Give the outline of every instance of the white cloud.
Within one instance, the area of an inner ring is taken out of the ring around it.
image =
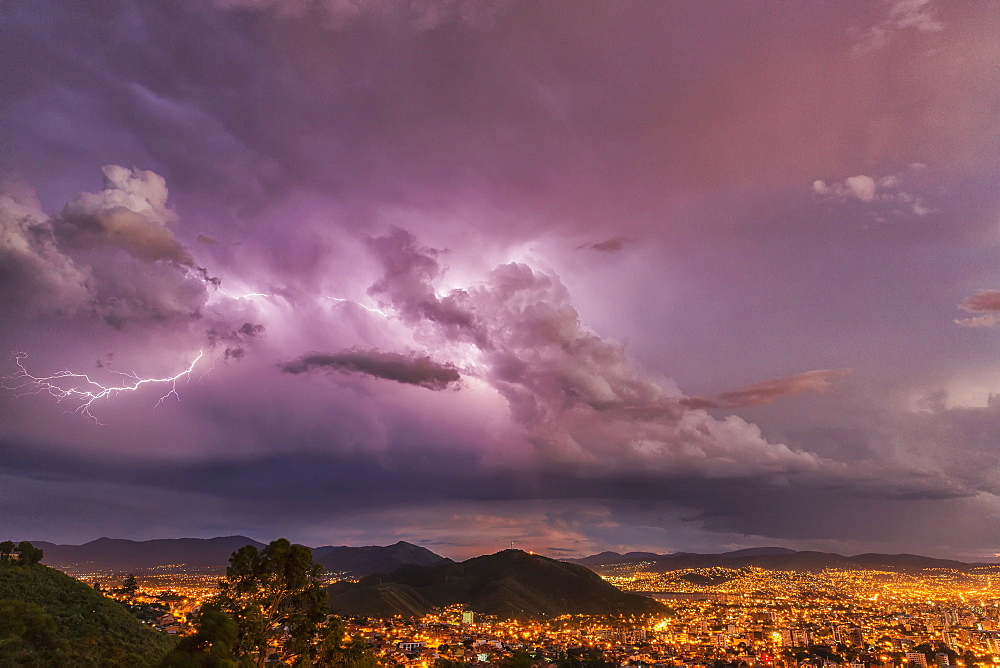
[[[846,187],[854,197],[866,202],[870,202],[874,199],[876,190],[875,180],[871,177],[863,175],[848,177],[844,183]]]
[[[0,183],[0,274],[7,278],[0,286],[0,303],[7,303],[32,314],[55,312],[66,315],[96,314],[117,327],[134,320],[156,321],[197,319],[208,295],[207,285],[214,282],[205,269],[196,266],[188,249],[176,237],[172,229],[178,218],[168,206],[166,180],[153,172],[110,165],[103,168],[104,188],[98,193],[80,193],[66,204],[59,216],[46,215],[30,187],[14,182]]]
[[[907,180],[907,171],[877,177],[861,174],[845,178],[842,182],[829,183],[818,179],[812,182],[812,190],[817,195],[842,201],[856,200],[868,204],[877,204],[901,208],[920,217],[927,215],[931,210],[922,198],[908,191],[900,190]],[[914,164],[908,169],[911,175],[925,169],[924,165]]]
[[[888,44],[902,31],[910,29],[923,33],[937,32],[944,29],[944,25],[936,19],[932,0],[896,0],[890,4],[887,18],[863,33],[852,49],[853,54],[857,56],[884,48]]]
[[[959,325],[971,328],[994,327],[1000,320],[1000,314],[988,314],[986,315],[976,316],[967,318],[957,319],[954,322]]]
[[[0,185],[0,272],[5,278],[0,294],[0,303],[11,302],[26,306],[29,311],[54,311],[68,313],[75,311],[91,297],[88,285],[90,273],[86,266],[80,266],[60,250],[51,222],[44,212],[34,192],[22,182],[8,181]]]

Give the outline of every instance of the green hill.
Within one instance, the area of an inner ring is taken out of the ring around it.
[[[101,666],[130,668],[155,665],[175,643],[170,637],[145,627],[119,604],[105,597],[87,585],[51,568],[41,565],[21,566],[8,561],[0,561],[0,666],[53,666],[68,667]]]

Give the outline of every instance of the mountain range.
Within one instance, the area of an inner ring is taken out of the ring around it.
[[[848,556],[835,553],[812,551],[798,551],[777,547],[747,549],[717,554],[706,554],[681,552],[666,554],[643,552],[631,552],[624,554],[605,552],[578,559],[566,559],[567,562],[585,566],[601,574],[620,572],[624,568],[632,568],[652,572],[664,572],[683,569],[700,569],[716,567],[732,568],[757,567],[766,569],[816,572],[829,568],[867,570],[881,570],[906,573],[913,573],[932,568],[952,569],[962,571],[996,564],[977,564],[910,554],[884,554],[870,553]]]
[[[910,554],[882,554],[870,553],[848,556],[836,553],[794,550],[777,547],[763,547],[713,554],[680,552],[665,554],[649,552],[605,552],[577,559],[563,559],[564,562],[584,566],[600,574],[611,574],[626,569],[638,569],[655,572],[716,567],[737,568],[752,566],[774,570],[819,571],[829,568],[852,569],[871,569],[910,573],[930,568],[943,568],[964,571],[989,564],[977,564]],[[77,571],[85,570],[131,572],[174,566],[223,573],[231,554],[246,544],[262,549],[264,544],[244,536],[229,536],[206,539],[186,538],[142,541],[102,538],[80,545],[62,545],[45,542],[33,542],[45,552],[43,563],[59,569]],[[449,559],[417,545],[402,541],[392,545],[355,547],[329,545],[313,548],[313,559],[327,570],[356,578],[378,573],[391,573],[404,565],[433,566],[455,563]]]
[[[62,570],[82,570],[132,572],[175,566],[187,569],[224,572],[232,553],[246,545],[252,545],[262,550],[265,544],[243,536],[231,536],[207,539],[185,538],[142,541],[102,538],[80,545],[61,545],[37,541],[32,544],[44,550],[43,563]],[[324,546],[313,548],[313,559],[328,571],[346,573],[355,578],[378,572],[390,572],[408,563],[426,566],[452,561],[422,547],[401,541],[393,545],[357,547],[337,546]]]
[[[329,586],[329,604],[332,611],[339,614],[375,617],[420,616],[434,608],[460,604],[472,611],[507,618],[549,618],[565,614],[622,615],[657,614],[666,610],[660,603],[643,596],[622,592],[585,567],[510,549],[456,563],[452,562],[431,566],[406,565],[389,574],[371,575],[356,583],[339,582]]]

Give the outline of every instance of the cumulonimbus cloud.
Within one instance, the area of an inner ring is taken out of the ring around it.
[[[61,250],[50,219],[44,212],[33,190],[21,181],[8,180],[0,184],[0,277],[0,302],[8,307],[20,309],[33,313],[50,311],[64,314],[76,312],[91,296],[91,273],[89,267],[77,263]]]
[[[733,415],[717,419],[689,405],[684,397],[672,395],[634,369],[620,344],[604,339],[584,326],[571,301],[569,292],[557,277],[521,263],[502,264],[491,271],[481,283],[438,296],[432,283],[444,272],[437,259],[441,251],[425,248],[407,231],[396,229],[369,242],[384,270],[369,292],[393,307],[405,322],[437,325],[428,346],[471,345],[479,352],[475,373],[506,400],[513,420],[522,427],[544,461],[561,465],[631,468],[720,476],[813,470],[822,465],[816,456],[764,440],[758,428]]]
[[[137,323],[189,323],[200,320],[211,289],[220,283],[196,263],[190,251],[173,232],[179,218],[168,204],[168,191],[165,180],[154,172],[108,164],[103,169],[103,188],[97,192],[82,192],[70,200],[57,215],[45,214],[34,191],[24,183],[8,179],[0,184],[0,276],[0,302],[15,312],[32,317],[46,314],[84,318],[96,316],[118,329]],[[236,325],[219,323],[227,329]]]
[[[374,378],[383,379],[439,391],[459,383],[461,379],[459,371],[451,364],[437,362],[428,356],[408,355],[392,352],[376,350],[349,349],[335,353],[311,352],[281,365],[282,371],[292,374],[299,374],[317,370],[327,370],[347,374],[359,374]]]
[[[98,193],[81,193],[65,206],[59,218],[60,230],[71,244],[117,246],[136,258],[149,261],[167,261],[193,268],[193,260],[190,253],[176,237],[171,228],[177,223],[177,216],[167,205],[168,192],[165,180],[154,172],[110,165],[103,167],[104,189]]]

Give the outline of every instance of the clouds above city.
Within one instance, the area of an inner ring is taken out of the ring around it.
[[[993,353],[1000,302],[997,256],[1000,12],[994,2],[815,2],[784,5],[777,13],[725,2],[630,3],[199,1],[188,3],[5,3],[0,10],[0,88],[9,92],[0,122],[0,344],[8,352],[0,401],[0,513],[28,540],[239,534],[328,544],[420,540],[453,557],[489,551],[502,536],[530,548],[708,550],[771,544],[849,551],[888,550],[980,557],[994,554],[1000,508],[991,436],[1000,429]],[[148,385],[93,401],[91,421],[17,371],[70,383],[84,373],[101,383],[173,377],[194,361],[175,388]],[[904,530],[921,517],[922,540]]]

